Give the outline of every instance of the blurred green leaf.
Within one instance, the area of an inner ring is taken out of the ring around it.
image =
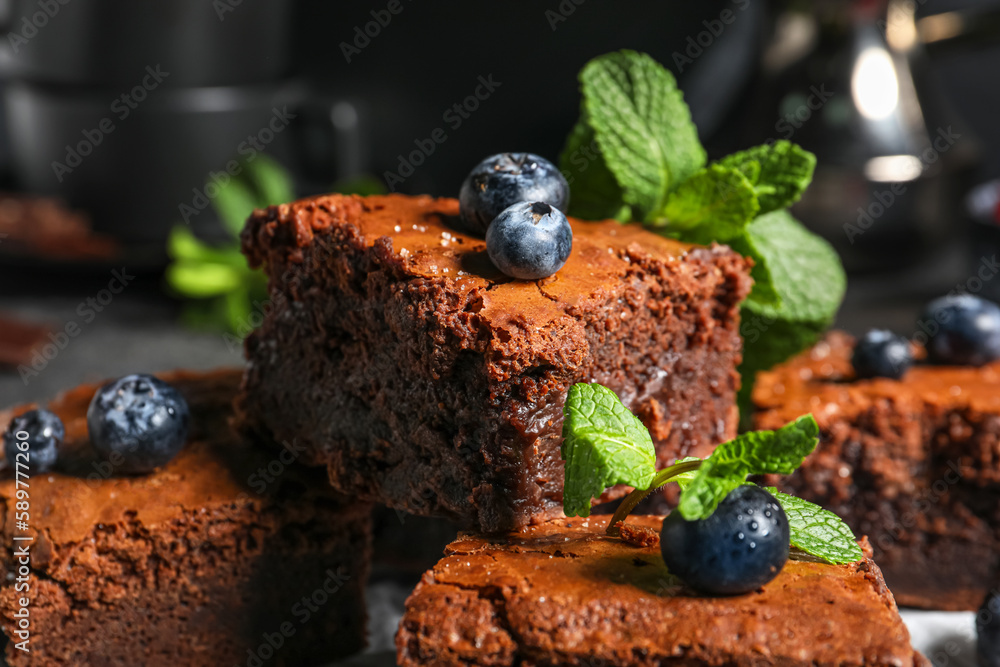
[[[295,198],[293,185],[289,173],[275,161],[263,154],[258,154],[254,160],[248,163],[246,168],[249,179],[256,190],[256,207],[260,208],[289,202]]]
[[[332,191],[344,194],[355,194],[363,196],[378,195],[382,195],[387,193],[387,189],[383,181],[371,175],[362,175],[357,177],[337,182],[333,186]]]
[[[248,321],[252,308],[246,293],[240,292],[231,292],[225,295],[224,300],[225,316],[228,329],[233,332],[238,332],[243,327],[248,326]]]
[[[253,160],[244,163],[242,172],[220,187],[211,203],[227,231],[232,235],[233,240],[221,245],[212,245],[197,238],[188,226],[178,225],[171,231],[167,243],[168,254],[173,261],[167,270],[165,280],[170,291],[188,299],[182,317],[187,326],[226,330],[237,332],[246,328],[256,303],[267,299],[267,281],[262,271],[249,268],[240,250],[238,239],[246,220],[254,209],[294,200],[295,194],[290,176],[280,164],[259,153]]]
[[[171,231],[168,237],[167,248],[170,259],[187,261],[191,263],[200,262],[226,264],[238,267],[246,267],[245,260],[236,245],[229,245],[218,247],[211,246],[198,239],[187,226],[177,225]]]
[[[220,187],[215,197],[212,201],[213,206],[227,230],[237,239],[242,230],[246,220],[258,205],[258,201],[253,192],[243,181],[234,177],[230,182]]]
[[[166,278],[169,285],[182,295],[197,298],[204,298],[222,295],[226,294],[243,286],[243,277],[238,269],[223,264],[178,262],[169,266],[166,273]]]

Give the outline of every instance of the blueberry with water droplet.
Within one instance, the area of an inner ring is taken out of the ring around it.
[[[759,486],[745,485],[731,491],[708,519],[687,521],[675,510],[664,520],[661,535],[661,551],[668,568],[688,585],[704,593],[716,595],[730,595],[750,592],[772,580],[780,571],[787,560],[789,551],[789,527],[786,515],[775,497]]]
[[[488,255],[498,269],[509,276],[526,280],[535,280],[553,275],[566,263],[572,248],[572,229],[564,213],[544,202],[521,202],[507,208],[494,220],[486,234],[486,246]]]

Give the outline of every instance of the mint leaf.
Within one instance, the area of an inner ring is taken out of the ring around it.
[[[751,258],[755,261],[750,273],[754,283],[753,287],[748,299],[756,303],[777,306],[781,303],[780,295],[775,287],[766,258],[756,246],[754,240],[751,236],[749,229],[744,229],[740,235],[727,240],[726,243],[735,251],[743,256]]]
[[[709,244],[714,241],[723,242],[742,235],[745,228],[757,215],[759,208],[756,195],[750,181],[738,170],[716,165],[712,165],[697,172],[678,186],[668,197],[666,204],[652,225],[661,229],[664,234],[692,243]]]
[[[818,427],[812,415],[806,415],[775,431],[758,431],[745,433],[719,446],[703,463],[695,476],[681,496],[678,509],[686,520],[705,519],[712,515],[719,503],[734,489],[746,482],[747,476],[751,474],[790,474],[799,466],[804,458],[813,451],[818,441]]]
[[[719,165],[740,170],[754,187],[759,200],[761,213],[765,213],[784,208],[798,200],[811,181],[816,163],[815,155],[786,140],[780,140],[770,144],[766,144],[735,153],[717,161]]]
[[[579,384],[570,387],[564,409],[563,442],[561,451],[565,464],[565,479],[563,495],[564,512],[568,516],[589,516],[592,498],[599,497],[606,488],[618,484],[627,484],[637,488],[647,488],[655,472],[656,454],[649,432],[638,418],[627,409],[613,392],[600,384]]]
[[[632,208],[622,202],[622,190],[605,164],[593,132],[585,119],[581,117],[567,138],[566,144],[560,156],[560,168],[571,189],[569,214],[575,217],[591,220],[616,219],[624,222],[632,218]]]
[[[803,499],[769,489],[775,495],[785,512],[789,522],[791,544],[805,552],[833,564],[844,564],[860,561],[864,556],[850,528],[835,514]]]
[[[622,190],[622,198],[641,219],[664,206],[667,193],[704,165],[706,158],[688,109],[671,73],[646,54],[623,50],[598,57],[587,63],[579,75],[586,121],[592,129],[606,166]]]
[[[846,285],[846,277],[838,256],[828,243],[806,229],[788,213],[782,210],[760,216],[747,227],[748,237],[764,260],[771,276],[771,282],[780,299],[780,306],[756,300],[753,293],[742,305],[740,331],[744,341],[743,362],[740,367],[742,382],[740,404],[745,415],[749,410],[753,381],[758,371],[769,369],[814,343],[830,325],[842,300]]]
[[[846,277],[837,254],[827,242],[807,229],[786,211],[782,210],[759,216],[748,228],[749,236],[757,251],[765,258],[775,286],[781,296],[782,308],[770,311],[789,321],[815,322],[831,320],[840,305],[846,285]]]

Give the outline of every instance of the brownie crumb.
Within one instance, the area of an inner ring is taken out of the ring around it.
[[[654,547],[659,545],[660,541],[660,535],[654,530],[644,526],[638,526],[620,521],[615,525],[620,532],[620,536],[623,541],[631,545],[639,547]]]

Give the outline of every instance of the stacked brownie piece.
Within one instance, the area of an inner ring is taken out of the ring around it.
[[[821,428],[820,446],[794,475],[778,482],[790,492],[821,504],[843,517],[857,534],[867,534],[887,581],[901,604],[937,609],[975,610],[1000,575],[1000,361],[980,367],[917,365],[899,380],[884,378],[857,380],[851,362],[854,339],[835,331],[809,351],[758,378],[754,393],[756,428],[774,428],[797,416],[811,411]]]
[[[146,475],[122,476],[111,461],[97,456],[87,440],[86,412],[97,385],[83,385],[46,406],[61,418],[67,430],[57,469],[30,477],[27,502],[8,472],[0,480],[0,503],[4,549],[0,551],[0,564],[8,575],[0,591],[0,621],[7,636],[6,659],[13,666],[85,665],[204,666],[261,664],[321,665],[365,646],[363,593],[370,559],[370,506],[348,501],[330,490],[321,471],[304,467],[274,447],[261,447],[234,436],[228,424],[240,370],[201,374],[177,373],[161,376],[184,395],[192,411],[192,436],[172,462]],[[25,408],[0,413],[3,423]],[[18,522],[28,515],[28,529]]]
[[[243,431],[271,441],[297,441],[310,463],[325,465],[335,490],[419,514],[443,516],[487,532],[503,531],[561,515],[562,462],[560,456],[562,409],[568,387],[577,382],[599,382],[611,388],[650,428],[661,464],[686,456],[702,456],[735,433],[739,361],[738,306],[751,288],[748,261],[725,246],[695,247],[667,240],[636,225],[571,220],[574,247],[566,265],[552,278],[520,282],[503,276],[491,265],[482,239],[459,230],[457,200],[397,196],[366,197],[329,195],[257,211],[248,222],[241,241],[251,264],[266,269],[273,307],[246,345],[249,364],[238,409]],[[615,488],[604,500],[622,495]]]
[[[636,547],[605,535],[607,518],[555,520],[498,538],[464,535],[449,546],[443,559],[425,575],[408,602],[396,641],[400,667],[437,666],[578,665],[582,666],[727,665],[878,665],[898,667],[929,664],[911,648],[909,636],[877,565],[869,558],[844,566],[790,560],[775,579],[757,591],[734,597],[703,597],[667,573],[657,544]],[[629,524],[658,532],[663,517],[629,517]]]

